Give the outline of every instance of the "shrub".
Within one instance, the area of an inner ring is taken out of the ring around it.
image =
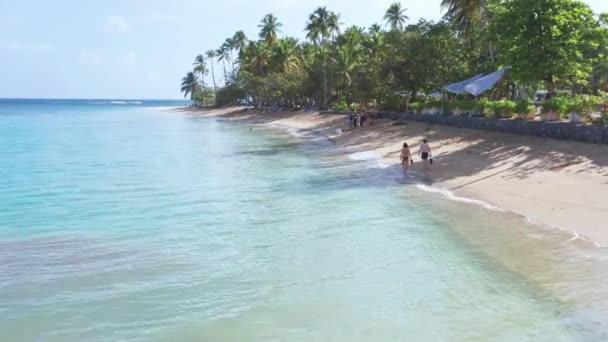
[[[602,98],[598,96],[580,95],[573,95],[569,100],[569,102],[566,107],[566,114],[571,113],[577,113],[583,116],[588,116],[597,109],[603,103]]]
[[[245,90],[238,84],[234,83],[231,83],[226,86],[222,88],[217,90],[216,101],[216,105],[221,106],[237,105],[246,100],[247,98]]]
[[[446,104],[446,108],[451,110],[455,110],[457,109],[465,111],[472,111],[476,109],[476,102],[467,100],[454,100],[447,103]]]
[[[480,99],[476,104],[476,110],[480,113],[484,115],[489,114],[491,114],[492,106],[492,101],[491,101],[487,99]]]
[[[516,103],[514,110],[515,114],[517,114],[520,118],[525,119],[532,119],[536,112],[536,108],[529,99],[525,99],[517,102]]]
[[[348,111],[349,109],[349,105],[345,102],[347,101],[340,101],[333,104],[332,105],[332,109],[336,111]]]
[[[424,106],[424,103],[420,102],[414,102],[409,105],[409,110],[410,110],[416,113],[416,114],[420,114]]]
[[[518,114],[526,114],[529,112],[529,108],[532,106],[532,102],[529,100],[528,99],[524,99],[517,102],[514,111]]]
[[[555,112],[561,115],[567,115],[568,111],[569,101],[567,97],[563,96],[556,96],[543,102],[542,109],[543,113]]]
[[[501,118],[510,117],[515,113],[516,103],[512,101],[508,100],[501,100],[499,101],[495,101],[491,103],[492,113],[493,111],[493,117],[497,118]]]
[[[442,100],[441,99],[431,98],[433,99],[429,99],[424,102],[424,108],[442,108],[444,104]]]

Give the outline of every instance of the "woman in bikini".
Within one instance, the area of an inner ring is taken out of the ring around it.
[[[409,165],[412,164],[413,166],[413,161],[409,147],[407,143],[404,143],[401,151],[400,158],[402,166],[404,177],[404,178],[408,176]]]

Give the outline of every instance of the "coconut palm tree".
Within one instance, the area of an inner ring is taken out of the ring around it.
[[[461,34],[467,34],[482,21],[485,21],[487,14],[487,0],[442,0],[441,4],[441,8],[446,11],[444,16],[455,24]]]
[[[365,39],[363,43],[371,57],[375,57],[380,49],[384,41],[384,34],[380,25],[378,24],[374,24],[370,26],[368,32],[367,39]]]
[[[244,50],[247,46],[248,44],[248,40],[244,32],[242,31],[237,31],[232,38],[232,48],[236,50],[237,50],[239,59],[240,59]]]
[[[446,12],[444,17],[454,23],[461,36],[469,36],[477,26],[484,26],[488,24],[488,0],[442,0],[441,6]],[[494,49],[491,41],[488,43],[490,58],[493,63],[495,60],[494,53]]]
[[[213,58],[215,58],[215,51],[213,50],[209,50],[205,52],[206,57],[209,59],[211,67],[211,72],[213,85],[215,94],[217,94],[217,89],[214,72]]]
[[[347,92],[352,84],[352,73],[355,67],[356,54],[355,47],[351,46],[347,44],[342,46],[338,49],[336,60],[336,64],[338,79],[341,84],[340,88]]]
[[[215,56],[216,55],[218,61],[222,61],[223,66],[224,78],[224,85],[228,84],[229,79],[226,67],[226,60],[230,61],[229,48],[224,42],[215,52]]]
[[[273,69],[283,73],[286,72],[297,69],[299,65],[298,50],[297,40],[293,38],[279,39],[276,44],[272,50],[272,58],[271,62]]]
[[[319,7],[309,16],[309,20],[306,25],[305,31],[307,31],[307,38],[314,42],[316,44],[320,44],[322,48],[323,62],[322,68],[323,78],[323,103],[327,106],[327,59],[326,42],[331,32],[334,23],[330,13],[326,7]]]
[[[232,38],[227,38],[223,45],[229,58],[229,61],[231,65],[231,79],[234,80],[235,78],[235,60],[233,54],[234,46],[234,42]]]
[[[258,75],[262,75],[266,74],[267,68],[270,63],[271,59],[271,53],[269,47],[265,41],[258,41],[254,42],[250,42],[244,52],[244,57],[242,62],[244,67],[250,71]]]
[[[402,30],[406,21],[410,18],[405,14],[406,10],[399,2],[394,2],[396,3],[391,4],[384,16],[384,18],[392,30]]]
[[[207,75],[208,71],[206,64],[205,58],[202,54],[198,54],[200,55],[197,55],[193,64],[194,68],[193,72],[194,71],[199,73],[201,78],[200,77],[202,87],[205,88],[204,77]]]
[[[277,35],[282,25],[278,20],[273,14],[267,14],[263,18],[258,26],[261,30],[259,34],[259,37],[264,40],[269,46],[273,46],[277,40]]]
[[[335,36],[340,33],[340,24],[341,26],[340,19],[340,14],[338,14],[334,12],[329,12],[328,23],[328,29],[333,42],[335,40]]]
[[[187,97],[190,93],[190,98],[193,99],[195,94],[202,89],[201,88],[198,78],[194,72],[188,72],[186,76],[182,78],[181,89],[182,92],[184,92],[184,97]]]

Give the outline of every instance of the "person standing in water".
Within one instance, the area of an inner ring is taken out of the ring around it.
[[[400,158],[404,176],[405,179],[408,175],[409,165],[412,164],[413,166],[413,160],[409,147],[407,143],[404,143],[401,151]]]
[[[423,139],[418,154],[422,160],[423,161],[424,171],[425,177],[428,177],[428,173],[430,169],[430,164],[432,160],[432,154],[431,149],[426,139]]]

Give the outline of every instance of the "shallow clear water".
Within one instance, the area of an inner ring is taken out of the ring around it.
[[[454,201],[398,181],[398,172],[378,166],[377,160],[350,156],[316,138],[297,138],[279,130],[202,117],[133,106],[102,106],[63,104],[0,105],[0,331],[5,341],[286,341],[376,341],[399,340],[424,341],[588,341],[608,339],[608,252],[565,234],[526,224],[520,217]]]

